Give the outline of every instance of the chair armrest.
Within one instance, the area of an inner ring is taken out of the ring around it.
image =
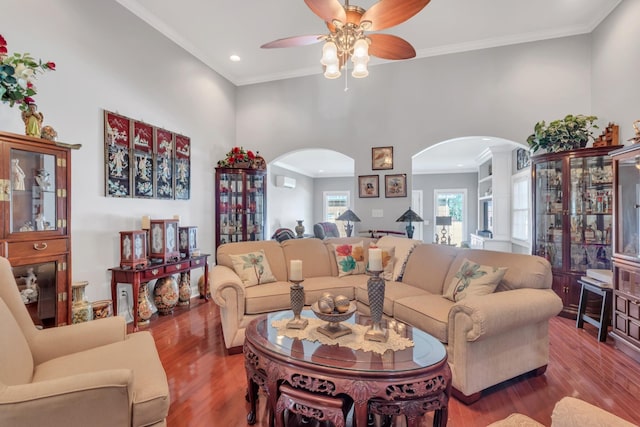
[[[32,337],[29,342],[34,359],[34,363],[37,365],[49,360],[62,356],[116,342],[123,341],[126,337],[126,320],[119,316],[115,316],[87,322],[54,328],[49,328],[37,331]]]
[[[133,392],[133,372],[127,369],[114,369],[80,374],[46,381],[10,386],[0,385],[0,425],[6,426],[71,425],[81,425],[89,423],[93,426],[131,427]]]
[[[562,308],[562,301],[551,289],[536,289],[526,288],[499,292],[478,297],[467,298],[453,305],[449,312],[449,337],[455,336],[456,316],[460,315],[467,316],[469,321],[459,323],[469,326],[465,333],[467,341],[475,341],[487,336],[492,336],[523,325],[545,321],[558,314]]]
[[[553,427],[598,427],[602,426],[613,427],[635,427],[635,425],[604,410],[579,399],[571,397],[563,397],[555,406],[551,416]]]
[[[244,299],[245,295],[242,281],[235,271],[225,266],[217,265],[210,271],[210,280],[212,296],[215,303],[221,307],[227,307],[228,304],[237,304],[239,308],[242,307],[239,313],[244,313]],[[231,299],[236,299],[236,301],[231,301]]]

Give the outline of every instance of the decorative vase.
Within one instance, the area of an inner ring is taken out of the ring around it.
[[[381,271],[371,271],[371,276],[368,280],[367,284],[367,288],[371,318],[371,326],[365,333],[364,339],[366,340],[380,342],[386,342],[388,338],[388,330],[382,327],[382,319],[385,289],[385,283],[384,279],[380,277]]]
[[[86,298],[85,289],[88,284],[88,281],[83,281],[81,282],[74,282],[72,285],[72,323],[75,324],[85,322],[93,319],[93,311],[91,303]]]
[[[178,303],[180,305],[186,305],[186,306],[190,305],[191,294],[190,277],[189,272],[184,272],[180,274],[179,298]]]
[[[303,220],[297,220],[298,225],[296,226],[295,227],[295,231],[298,238],[302,238],[304,234],[305,228],[303,224]]]
[[[168,277],[162,278],[157,280],[153,292],[155,305],[161,315],[166,315],[171,313],[177,304],[179,297],[179,289],[177,281],[172,275]]]
[[[149,299],[148,284],[145,282],[141,283],[139,287],[138,302],[137,325],[144,325],[148,324],[153,312],[151,307],[151,303]]]
[[[92,302],[93,316],[94,319],[98,319],[105,318],[113,316],[113,306],[111,300],[103,300],[97,301]]]

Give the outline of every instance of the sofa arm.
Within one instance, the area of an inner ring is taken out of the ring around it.
[[[210,281],[212,294],[214,302],[221,307],[228,307],[229,304],[237,304],[239,313],[244,313],[244,298],[245,296],[243,283],[239,276],[233,270],[225,266],[215,265],[210,274]]]
[[[523,325],[545,321],[558,314],[562,308],[562,301],[551,289],[536,289],[526,288],[499,292],[479,297],[467,298],[453,305],[449,312],[449,337],[455,336],[456,316],[460,314],[465,315],[471,320],[463,323],[469,325],[465,333],[467,341],[475,341],[483,337],[495,335]]]
[[[131,407],[133,399],[133,372],[127,369],[114,369],[80,374],[56,379],[26,384],[7,386],[0,383],[0,426],[84,425],[89,423],[93,426],[131,426]]]
[[[126,322],[124,318],[119,316],[113,316],[88,322],[40,330],[29,338],[31,350],[34,358],[34,363],[37,365],[52,359],[69,354],[75,353],[115,342],[123,341],[126,337]]]
[[[613,427],[637,427],[636,425],[626,421],[602,409],[576,398],[568,397],[563,397],[555,406],[551,416],[553,427],[598,427],[602,426]]]

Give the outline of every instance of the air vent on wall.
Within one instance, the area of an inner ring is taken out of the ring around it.
[[[287,176],[277,175],[276,178],[276,186],[279,187],[292,188],[292,189],[296,187],[296,180],[293,178]]]

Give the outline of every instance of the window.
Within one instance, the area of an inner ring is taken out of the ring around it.
[[[525,241],[530,241],[529,224],[530,182],[529,173],[520,173],[512,177],[512,225],[511,230],[513,239]]]
[[[450,244],[460,245],[467,234],[467,189],[436,189],[434,192],[434,218],[439,216],[451,217],[451,225],[443,226],[437,226],[435,218],[434,221],[435,232],[434,239],[441,239],[442,228],[446,231],[445,236],[450,236]]]
[[[346,233],[343,225],[345,221],[336,221],[337,217],[349,208],[350,204],[350,191],[325,191],[323,194],[323,221],[328,222],[333,222],[337,224],[341,237],[346,237]]]

